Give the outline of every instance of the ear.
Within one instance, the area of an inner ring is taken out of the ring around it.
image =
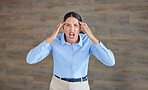
[[[64,26],[62,26],[62,27],[64,31]]]

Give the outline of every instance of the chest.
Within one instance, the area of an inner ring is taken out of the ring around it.
[[[73,56],[77,55],[77,56],[81,54],[84,55],[88,55],[89,53],[90,46],[88,45],[83,45],[82,47],[77,45],[58,45],[54,47],[53,48],[53,53],[57,54],[58,55],[63,55],[68,56],[72,55]]]

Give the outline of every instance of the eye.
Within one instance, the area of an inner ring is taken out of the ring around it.
[[[68,24],[65,26],[69,26],[69,24]]]
[[[78,26],[76,23],[75,26]]]

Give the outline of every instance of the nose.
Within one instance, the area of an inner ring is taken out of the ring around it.
[[[72,31],[73,32],[75,28],[76,27],[72,26],[70,27],[70,31]]]

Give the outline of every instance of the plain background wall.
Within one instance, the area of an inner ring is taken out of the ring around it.
[[[109,49],[113,50],[116,60],[116,65],[112,67],[109,67],[102,64],[95,56],[91,55],[89,64],[88,75],[89,82],[91,90],[148,90],[148,0],[0,0],[0,90],[48,90],[50,84],[51,76],[52,78],[53,60],[52,53],[42,61],[34,65],[30,65],[26,63],[26,56],[30,50],[36,46],[48,37],[50,36],[56,26],[62,21],[65,14],[70,11],[74,11],[78,13],[82,16],[83,22],[87,23],[90,28],[95,36]],[[64,29],[60,29],[60,33],[62,33]]]

